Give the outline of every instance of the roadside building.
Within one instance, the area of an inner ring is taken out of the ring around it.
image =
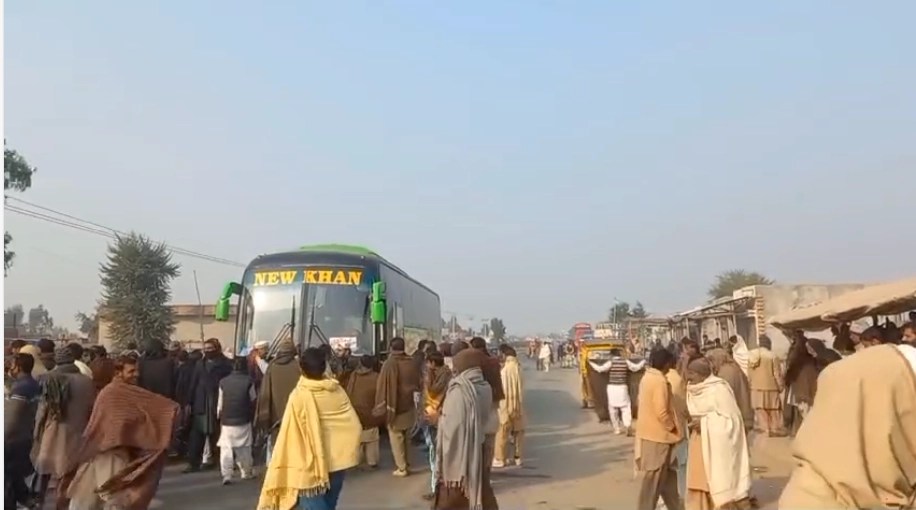
[[[229,320],[225,322],[218,322],[214,319],[215,311],[215,305],[177,304],[171,306],[176,320],[175,329],[170,340],[179,340],[189,349],[202,348],[202,339],[215,337],[227,348],[231,346],[235,332],[237,309],[236,305],[231,306]],[[110,322],[100,317],[99,324],[99,342],[108,349],[112,348],[113,341],[110,335]],[[104,311],[100,316],[104,316]]]
[[[787,352],[790,343],[783,331],[769,324],[769,319],[787,311],[812,305],[862,288],[870,284],[854,283],[848,284],[755,285],[736,290],[731,297],[720,298],[672,316],[671,320],[674,338],[686,336],[699,339],[705,336],[711,339],[719,338],[724,340],[733,335],[741,335],[746,341],[750,349],[756,347],[758,338],[766,334],[772,341],[774,353],[781,354]],[[829,342],[833,340],[829,331],[809,332],[809,337],[822,339]],[[852,326],[861,330],[871,324],[864,323]]]

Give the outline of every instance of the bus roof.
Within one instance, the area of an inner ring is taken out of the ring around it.
[[[355,254],[358,255],[371,256],[383,259],[378,253],[366,247],[362,246],[339,244],[320,244],[316,245],[306,245],[298,248],[299,251],[310,252],[335,252]]]

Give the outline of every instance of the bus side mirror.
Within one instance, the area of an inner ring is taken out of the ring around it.
[[[371,321],[374,324],[383,324],[386,322],[387,308],[387,304],[383,301],[381,302],[373,302],[370,309]]]
[[[219,299],[216,304],[214,316],[215,320],[221,322],[228,321],[231,309],[231,305],[230,301],[233,295],[241,295],[242,287],[238,282],[230,282],[225,285]]]
[[[230,313],[230,308],[231,306],[229,298],[221,298],[216,302],[215,313],[215,320],[220,322],[224,322],[228,320]]]
[[[372,287],[371,298],[370,316],[372,324],[384,324],[387,319],[387,305],[385,297],[386,291],[386,287],[384,282],[378,281],[373,283]]]

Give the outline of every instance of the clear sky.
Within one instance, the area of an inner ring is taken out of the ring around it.
[[[247,263],[256,254],[313,243],[338,242],[370,246],[440,293],[445,310],[503,318],[510,332],[552,331],[603,318],[614,298],[642,301],[650,312],[669,313],[697,305],[716,272],[733,268],[755,269],[786,283],[871,281],[913,275],[916,168],[915,1],[642,2],[529,0],[271,2],[209,1],[11,1],[5,3],[5,138],[39,168],[33,188],[21,198],[122,230],[135,230],[181,247]],[[44,304],[61,323],[99,297],[97,265],[105,254],[105,238],[5,213],[18,258],[6,282],[5,303]],[[192,272],[197,270],[204,302],[214,302],[222,284],[242,276],[238,269],[180,257],[185,273],[174,285],[175,302],[196,302]]]

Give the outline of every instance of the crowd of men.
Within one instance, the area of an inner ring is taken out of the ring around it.
[[[7,389],[5,471],[5,508],[40,508],[52,491],[55,509],[145,509],[152,502],[168,456],[185,458],[188,473],[219,467],[224,484],[233,484],[236,468],[242,480],[256,477],[255,445],[265,442],[264,480],[258,508],[324,510],[335,509],[349,468],[377,469],[379,462],[379,428],[384,428],[389,436],[396,478],[412,474],[413,431],[421,430],[431,473],[429,493],[423,496],[437,509],[498,508],[489,478],[491,468],[522,463],[524,420],[521,370],[513,348],[501,345],[498,357],[489,353],[483,338],[438,345],[425,340],[409,355],[403,338],[393,338],[384,364],[370,356],[352,357],[346,348],[334,353],[328,345],[300,350],[289,341],[281,342],[269,357],[267,343],[259,343],[245,356],[224,352],[216,338],[207,340],[200,351],[187,352],[177,342],[169,346],[155,340],[111,358],[101,346],[84,350],[78,343],[58,347],[49,341],[11,343],[7,358]]]
[[[7,357],[7,406],[5,410],[5,508],[40,507],[53,484],[55,509],[146,509],[153,500],[169,453],[185,457],[188,473],[213,468],[217,457],[224,484],[233,483],[236,467],[242,479],[255,478],[254,444],[265,437],[264,475],[257,509],[335,510],[350,468],[377,469],[380,426],[388,432],[396,479],[418,471],[410,464],[413,430],[422,431],[430,474],[429,491],[424,497],[438,510],[498,509],[490,478],[491,469],[522,464],[525,422],[522,375],[514,348],[501,344],[498,356],[490,353],[483,338],[439,344],[424,341],[409,355],[402,338],[394,338],[383,364],[370,355],[355,358],[345,349],[334,353],[328,345],[300,350],[290,342],[281,342],[269,357],[267,344],[257,344],[248,356],[225,353],[217,339],[207,340],[199,352],[153,342],[110,359],[103,348],[13,343]],[[757,506],[751,486],[750,448],[755,434],[795,435],[796,467],[781,498],[780,508],[842,508],[913,507],[916,466],[916,329],[909,323],[903,327],[876,326],[853,336],[838,327],[833,347],[796,331],[785,363],[774,354],[766,336],[750,351],[740,337],[700,344],[687,338],[675,345],[652,347],[644,362],[632,362],[616,351],[608,362],[589,366],[609,374],[607,393],[617,431],[635,436],[635,467],[639,476],[638,509],[654,510],[660,499],[669,510],[743,509]],[[636,424],[630,422],[627,392],[614,386],[634,371],[644,372],[638,384]]]
[[[727,343],[683,339],[679,344],[652,348],[645,372],[639,383],[638,400],[639,418],[635,427],[635,459],[640,478],[639,509],[654,510],[660,498],[668,509],[683,508],[691,510],[756,508],[757,502],[751,490],[750,446],[755,435],[793,436],[796,467],[780,499],[779,508],[864,508],[893,507],[912,508],[916,493],[913,483],[916,476],[916,414],[916,324],[909,323],[900,329],[888,324],[870,327],[860,334],[850,334],[848,326],[835,327],[833,348],[799,331],[794,332],[785,362],[773,353],[770,339],[762,336],[756,348],[749,351],[742,337],[731,337]],[[616,353],[607,364],[592,367],[618,374],[618,385],[629,372],[642,368]],[[626,420],[624,392],[612,394],[609,383],[608,398]]]

